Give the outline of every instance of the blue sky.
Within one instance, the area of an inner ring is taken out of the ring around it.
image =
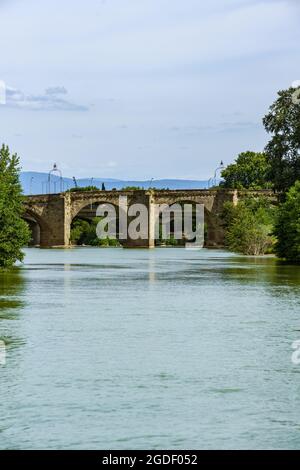
[[[222,158],[228,165],[242,150],[263,150],[267,139],[261,120],[279,89],[288,88],[293,81],[300,79],[300,20],[300,0],[212,0],[208,1],[192,0],[44,0],[0,0],[0,36],[1,54],[0,79],[5,81],[7,88],[7,104],[0,106],[0,139],[20,155],[24,170],[47,171],[56,161],[65,175],[111,177],[123,179],[176,178],[208,179]]]

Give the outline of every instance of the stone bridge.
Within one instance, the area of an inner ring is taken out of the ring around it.
[[[144,240],[130,240],[122,242],[123,246],[132,247],[155,247],[154,227],[155,223],[154,210],[155,204],[168,204],[181,203],[204,204],[206,229],[206,246],[213,247],[220,247],[224,245],[224,233],[221,216],[224,203],[229,201],[234,203],[248,195],[265,195],[274,199],[274,194],[269,191],[243,191],[219,189],[217,190],[139,190],[117,191],[79,191],[56,194],[27,196],[24,199],[24,219],[28,222],[32,232],[32,244],[41,247],[70,247],[70,232],[72,221],[76,218],[90,219],[96,215],[96,210],[99,204],[106,203],[112,204],[118,209],[120,196],[127,196],[128,207],[135,203],[144,204],[148,209],[148,238]]]

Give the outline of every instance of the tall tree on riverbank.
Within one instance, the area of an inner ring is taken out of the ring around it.
[[[3,145],[0,151],[0,268],[6,268],[11,266],[18,260],[22,260],[24,256],[21,249],[29,241],[30,237],[29,229],[26,223],[22,218],[23,207],[22,202],[22,191],[19,179],[19,159],[16,154],[11,155],[8,147]]]
[[[264,117],[263,122],[267,132],[273,135],[265,150],[270,167],[270,177],[277,191],[286,192],[296,181],[300,179],[300,88],[296,89],[291,87],[288,90],[278,91],[278,98],[271,106],[268,114]]]
[[[268,189],[272,187],[272,183],[268,179],[268,175],[270,168],[265,154],[248,151],[240,154],[235,161],[235,162],[229,165],[222,171],[221,175],[224,181],[221,184],[222,187],[233,189]]]

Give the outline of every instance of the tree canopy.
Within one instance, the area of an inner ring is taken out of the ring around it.
[[[258,153],[250,151],[240,153],[234,163],[229,165],[222,171],[221,175],[224,180],[220,185],[226,188],[237,189],[268,189],[272,187],[272,183],[269,181],[268,176],[270,169],[265,153]]]
[[[22,200],[22,191],[19,179],[19,159],[16,154],[11,155],[8,147],[3,145],[0,150],[0,267],[4,268],[12,266],[17,260],[21,261],[24,256],[21,248],[29,242],[30,238],[30,232],[27,224],[22,218],[23,207]]]
[[[278,92],[278,98],[271,106],[268,113],[263,120],[264,125],[268,133],[272,134],[272,137],[265,149],[267,160],[270,166],[270,177],[276,190],[284,192],[288,190],[296,181],[300,179],[300,102],[299,93],[300,89],[291,88]]]

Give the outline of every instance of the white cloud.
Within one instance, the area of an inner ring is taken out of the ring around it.
[[[63,94],[63,95],[67,94],[67,91],[65,87],[59,86],[61,87],[58,86],[54,87],[50,87],[45,90],[46,95],[56,95]]]
[[[14,108],[41,111],[87,111],[88,107],[81,105],[75,104],[61,97],[60,95],[67,95],[67,90],[63,87],[55,87],[47,88],[44,94],[36,95],[27,95],[23,92],[17,89],[9,87],[6,87],[6,105]]]

